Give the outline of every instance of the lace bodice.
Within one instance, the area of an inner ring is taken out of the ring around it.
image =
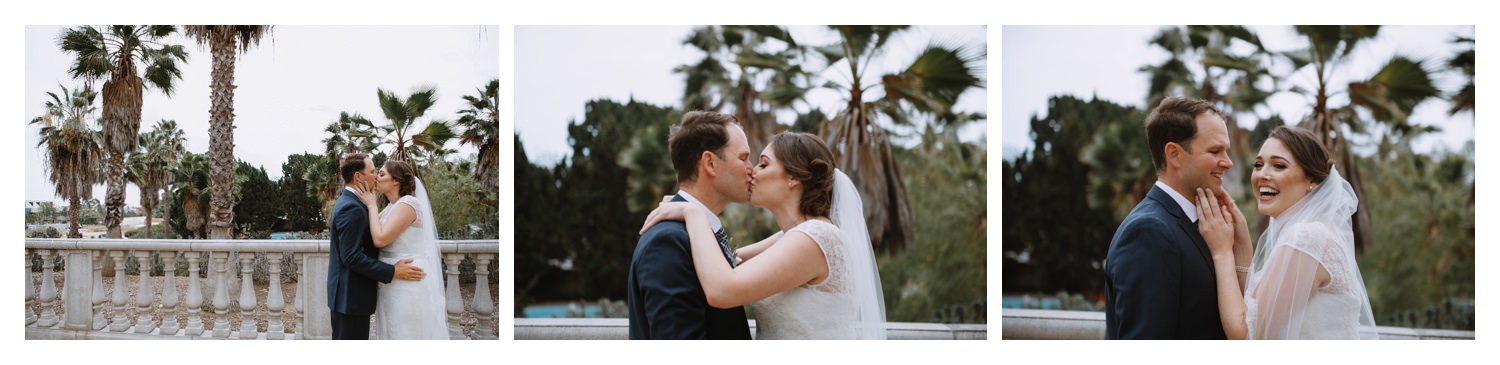
[[[1357,339],[1361,337],[1359,317],[1363,307],[1364,292],[1357,268],[1348,266],[1354,263],[1351,243],[1341,240],[1329,226],[1319,223],[1302,223],[1288,226],[1282,235],[1283,239],[1271,250],[1281,250],[1268,256],[1269,260],[1261,270],[1251,277],[1251,290],[1246,292],[1247,322],[1253,335],[1257,333],[1268,339]],[[1320,284],[1316,278],[1318,269],[1327,270],[1329,281]]]
[[[766,298],[750,305],[757,320],[757,339],[855,339],[856,307],[849,283],[851,271],[845,263],[846,247],[838,227],[828,222],[817,220],[808,220],[788,231],[787,236],[799,232],[813,239],[823,252],[829,269],[827,277],[816,283],[802,285]]]

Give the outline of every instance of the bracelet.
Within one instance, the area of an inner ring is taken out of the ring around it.
[[[1249,271],[1249,267],[1247,266],[1236,266],[1236,271],[1242,273],[1248,273]]]

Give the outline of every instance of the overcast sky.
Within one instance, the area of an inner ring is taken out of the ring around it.
[[[1162,26],[1006,26],[1002,29],[1004,61],[1002,134],[1002,154],[1008,159],[1031,147],[1029,119],[1046,114],[1046,99],[1056,95],[1073,95],[1086,100],[1094,96],[1120,104],[1149,109],[1144,105],[1149,82],[1147,74],[1137,71],[1142,66],[1159,64],[1170,56],[1166,51],[1148,43]],[[1354,80],[1368,79],[1395,54],[1424,61],[1429,70],[1441,70],[1433,81],[1445,95],[1461,88],[1465,80],[1461,73],[1446,68],[1446,62],[1464,47],[1449,42],[1456,36],[1474,37],[1474,27],[1434,26],[1383,26],[1375,40],[1357,45],[1351,62],[1337,66],[1330,85],[1345,85]],[[1442,148],[1457,150],[1474,135],[1474,113],[1462,113],[1449,118],[1447,111],[1452,105],[1445,100],[1431,100],[1418,106],[1412,118],[1413,123],[1440,126],[1444,131],[1414,140],[1414,149],[1421,152]],[[1256,110],[1262,116],[1278,114],[1288,122],[1300,121],[1311,108],[1307,97],[1291,92],[1280,92],[1269,100],[1270,106]],[[1290,26],[1253,26],[1255,31],[1269,51],[1286,51],[1307,47]],[[1286,82],[1311,89],[1315,78],[1308,67]],[[1340,94],[1330,97],[1330,106],[1348,105],[1347,95]],[[1282,63],[1273,69],[1279,75],[1291,67]],[[1240,118],[1244,127],[1253,128],[1254,119]]]
[[[516,31],[516,109],[515,130],[520,136],[528,157],[535,163],[553,163],[570,153],[565,126],[571,121],[582,121],[587,101],[604,98],[624,102],[632,98],[659,106],[680,107],[685,78],[672,71],[676,66],[697,62],[703,58],[703,52],[682,43],[695,26],[517,26]],[[913,28],[892,38],[886,54],[867,70],[866,81],[905,67],[929,44],[986,47],[986,29],[982,26],[927,26]],[[836,42],[837,35],[823,26],[792,26],[790,31],[799,44],[822,45]],[[809,94],[808,99],[828,114],[836,113],[843,95],[827,89],[819,89]],[[958,109],[971,112],[986,112],[987,89],[972,89],[961,96]],[[962,132],[966,141],[982,141],[985,136],[985,123],[975,123]],[[836,67],[821,77],[847,83],[847,70]],[[782,116],[780,122],[789,125],[793,116]],[[799,104],[797,110],[806,111],[807,106]]]
[[[279,26],[256,47],[239,57],[235,78],[235,156],[263,169],[274,181],[282,175],[281,166],[290,154],[323,153],[324,128],[344,111],[360,114],[378,125],[390,124],[378,107],[377,89],[386,89],[405,99],[418,86],[435,86],[438,101],[412,129],[417,132],[433,119],[455,120],[464,95],[476,95],[482,86],[499,75],[499,54],[496,26]],[[190,56],[187,64],[178,66],[183,73],[170,98],[149,86],[144,95],[141,130],[145,133],[161,119],[175,120],[187,139],[187,150],[196,153],[207,152],[211,58],[208,49],[176,33],[165,42],[184,45]],[[59,93],[59,84],[72,89],[81,88],[84,82],[70,78],[67,71],[75,57],[56,46],[62,26],[27,26],[25,34],[25,121],[42,115],[48,92]],[[55,196],[52,183],[46,179],[43,152],[36,147],[38,126],[26,125],[25,132],[26,176],[26,200],[65,200]],[[448,144],[462,155],[473,154],[477,148],[453,141]],[[127,205],[138,206],[138,192],[135,185],[128,185]],[[95,196],[102,201],[107,189],[103,184],[94,187]],[[102,88],[103,80],[94,84],[96,91]],[[102,94],[95,104],[102,104]]]

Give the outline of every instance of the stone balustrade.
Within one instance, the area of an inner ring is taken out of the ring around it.
[[[328,242],[324,240],[288,240],[54,239],[26,238],[26,339],[331,339],[327,293]],[[495,339],[496,298],[490,293],[489,266],[498,254],[498,240],[442,240],[438,242],[446,265],[446,295],[450,339]],[[164,266],[162,288],[154,288],[151,270],[140,270],[132,292],[126,272],[126,258],[133,257],[147,269],[153,253],[159,254]],[[299,268],[290,309],[282,287],[283,257],[290,252]],[[467,256],[475,264],[473,299],[469,304],[461,300],[459,266]],[[252,281],[257,253],[265,255],[268,287],[265,295],[259,295]],[[179,253],[187,262],[187,287],[184,300],[179,301],[175,275]],[[112,294],[106,299],[103,276],[104,259],[114,262]],[[43,263],[39,290],[33,279],[33,256]],[[478,319],[472,330],[466,333],[459,321],[468,314]],[[64,262],[62,281],[58,282],[53,263],[60,256]],[[295,314],[295,332],[289,334],[282,318]],[[187,323],[178,323],[179,306],[185,306]],[[229,312],[237,311],[240,322],[235,326],[229,322]],[[202,313],[206,310],[213,314],[213,323],[204,323]],[[230,271],[234,261],[240,264],[239,279]],[[205,299],[204,287],[213,292]],[[230,296],[236,286],[238,295]]]
[[[628,319],[622,318],[514,318],[515,340],[627,340],[629,336]],[[888,322],[887,338],[891,340],[983,340],[987,338],[987,324],[953,324]],[[749,320],[752,336],[756,325],[756,320]]]
[[[1047,340],[1104,340],[1106,333],[1105,314],[1101,312],[1055,310],[1016,309],[1007,308],[1002,310],[1002,340],[1026,339]],[[1465,331],[1378,326],[1378,334],[1382,340],[1474,340],[1475,331]]]

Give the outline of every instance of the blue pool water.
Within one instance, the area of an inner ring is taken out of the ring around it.
[[[523,309],[523,313],[526,318],[563,318],[567,317],[567,311],[569,306],[566,304],[553,304],[551,305],[537,305],[529,306]],[[599,307],[595,305],[588,305],[583,307],[584,316],[591,318],[595,318],[600,317],[601,311]]]

